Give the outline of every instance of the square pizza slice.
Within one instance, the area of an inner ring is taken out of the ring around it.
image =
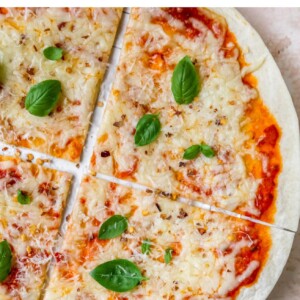
[[[122,11],[120,8],[2,8],[0,12],[0,67],[1,71],[0,84],[0,138],[3,142],[32,149],[72,161],[78,161],[83,148],[95,102],[103,76],[107,67],[110,54]]]
[[[231,299],[238,297],[251,300],[256,293],[258,277],[260,283],[268,282],[261,291],[267,295],[281,273],[280,260],[287,259],[288,254],[281,258],[272,250],[281,243],[283,247],[290,247],[294,234],[281,231],[243,220],[193,207],[167,199],[163,199],[153,192],[136,190],[88,176],[83,179],[74,209],[71,215],[62,248],[55,254],[56,263],[51,273],[45,296],[45,300],[68,299],[108,300],[119,299],[179,299]]]
[[[0,275],[0,298],[4,300],[12,299],[21,300],[39,300],[49,263],[53,256],[52,249],[55,245],[55,242],[62,218],[63,211],[70,186],[71,176],[66,173],[56,171],[26,162],[21,162],[18,158],[4,157],[0,157],[0,250],[1,254]]]
[[[155,8],[151,9],[137,8],[131,10],[131,17],[127,29],[115,80],[91,161],[91,167],[94,171],[115,176],[122,179],[135,181],[146,186],[185,197],[273,223],[276,206],[281,210],[286,208],[283,198],[278,207],[276,203],[278,176],[282,168],[280,149],[280,129],[275,119],[259,96],[255,77],[250,73],[245,75],[247,63],[243,59],[243,53],[224,17],[208,9],[196,8]],[[284,213],[277,224],[282,226],[286,225]],[[288,201],[290,209],[293,202]]]

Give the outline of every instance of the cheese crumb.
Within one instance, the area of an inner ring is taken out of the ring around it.
[[[32,248],[29,246],[28,247],[27,245],[26,250],[29,255],[32,251]]]
[[[133,233],[134,232],[134,228],[133,227],[129,227],[128,230],[129,233]]]
[[[28,155],[27,153],[27,161],[30,162],[34,159],[34,158],[33,154],[29,153]]]
[[[26,241],[27,240],[27,236],[24,234],[23,234],[20,236],[22,241]]]
[[[21,156],[21,151],[18,149],[16,149],[15,154],[18,158],[19,157]]]
[[[38,158],[36,160],[36,164],[41,165],[43,165],[44,161],[42,159]]]

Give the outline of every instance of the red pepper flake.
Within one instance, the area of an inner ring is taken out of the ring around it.
[[[38,192],[42,194],[42,193],[47,195],[51,194],[50,193],[51,184],[47,182],[44,182],[40,184],[38,188]]]
[[[110,152],[106,150],[101,152],[101,157],[105,157],[103,158],[108,157],[110,156]]]
[[[188,215],[188,214],[184,209],[180,208],[179,215],[177,216],[179,219],[183,219],[187,217]]]
[[[206,233],[206,229],[204,228],[198,228],[198,230],[197,228],[198,232],[202,235]]]
[[[123,126],[124,122],[122,121],[116,121],[118,122],[114,122],[113,125],[114,126],[119,128]]]
[[[35,73],[35,68],[31,67],[32,68],[28,67],[26,70],[26,72],[30,75],[34,75]]]
[[[67,22],[62,22],[57,25],[59,30],[61,31],[65,26],[66,26]]]
[[[65,260],[65,258],[63,254],[59,252],[57,252],[54,254],[56,262],[59,263],[63,260]]]

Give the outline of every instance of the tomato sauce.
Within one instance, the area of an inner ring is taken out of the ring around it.
[[[271,245],[270,228],[256,223],[247,222],[246,226],[240,230],[236,231],[234,243],[246,238],[249,239],[250,244],[246,247],[242,248],[240,252],[236,256],[235,267],[235,271],[237,276],[241,275],[248,267],[252,261],[258,261],[260,265],[250,275],[241,282],[239,286],[229,292],[226,296],[229,297],[236,298],[241,288],[246,286],[250,286],[254,284],[258,279],[261,271],[266,263],[268,257],[268,253]]]
[[[110,241],[111,240],[99,240],[98,237],[98,233],[95,233],[92,238],[88,238],[85,243],[85,246],[81,251],[79,260],[81,264],[87,261],[92,261],[94,258],[99,252],[99,248],[101,247],[105,247]]]
[[[279,142],[281,133],[278,125],[275,119],[268,110],[261,99],[259,97],[250,101],[245,112],[245,118],[248,122],[243,129],[250,137],[245,146],[249,148],[254,144],[258,152],[265,156],[268,162],[266,171],[263,169],[261,160],[257,159],[252,160],[246,159],[246,167],[254,177],[262,180],[257,190],[255,200],[255,205],[260,212],[260,219],[267,222],[272,222],[275,210],[275,201],[278,175],[281,169],[281,159]],[[236,257],[235,267],[237,275],[241,275],[252,261],[259,261],[260,265],[252,274],[242,281],[238,287],[228,293],[226,296],[236,298],[242,286],[248,286],[254,284],[258,279],[261,271],[267,260],[271,244],[269,228],[250,222],[246,229],[253,231],[248,233],[252,239],[258,241],[253,247],[244,247]],[[238,50],[237,59],[241,68],[248,65],[233,33],[227,30],[223,45],[224,57],[228,58],[235,56]],[[245,75],[242,79],[243,83],[253,88],[257,88],[258,84],[256,77],[251,73]],[[253,232],[256,232],[256,236],[253,236]],[[255,216],[248,214],[248,216],[255,217]]]
[[[213,33],[216,38],[218,38],[223,35],[225,29],[223,24],[219,23],[215,18],[210,17],[209,13],[206,9],[191,8],[186,7],[184,8],[166,8],[165,11],[174,19],[176,19],[184,23],[184,30],[179,30],[169,25],[169,23],[167,19],[161,16],[157,17],[153,17],[151,21],[155,24],[159,24],[162,26],[166,33],[171,34],[176,32],[184,35],[192,39],[199,36],[203,35],[202,31],[194,26],[193,20],[197,20],[201,22]]]
[[[264,169],[262,166],[262,161],[256,160],[253,165],[252,168],[260,169],[260,173],[258,177],[261,181],[256,192],[255,203],[256,208],[260,211],[260,219],[267,222],[272,222],[276,208],[275,205],[276,193],[278,181],[278,176],[282,168],[280,149],[280,144],[281,131],[275,120],[263,103],[261,99],[253,99],[248,104],[248,106],[245,112],[245,117],[248,122],[243,128],[244,132],[248,134],[250,138],[247,142],[249,144],[255,145],[256,149],[264,158],[266,166]],[[249,214],[248,215],[252,217],[256,217]]]
[[[71,138],[67,141],[66,146],[62,148],[57,144],[52,144],[50,148],[50,154],[57,157],[64,158],[68,157],[73,161],[77,160],[80,156],[82,151],[83,146],[83,142],[84,140],[82,136],[78,136]]]
[[[21,181],[22,177],[20,173],[14,168],[10,168],[8,169],[0,169],[0,179],[2,179],[6,178],[8,180],[5,180],[3,187],[3,188],[7,188],[11,187],[17,183],[19,181]]]
[[[278,176],[281,170],[280,140],[281,132],[279,127],[275,119],[268,110],[261,99],[259,97],[256,99],[252,99],[248,104],[248,106],[245,112],[245,119],[248,119],[247,125],[243,129],[250,137],[246,145],[249,149],[251,144],[255,144],[258,152],[265,156],[268,161],[267,170],[263,171],[262,168],[262,163],[260,160],[250,161],[250,157],[245,157],[246,166],[250,174],[251,174],[256,178],[262,179],[257,191],[255,201],[255,206],[260,212],[260,219],[267,222],[272,222],[274,217],[275,209],[276,190],[278,181]],[[241,68],[248,65],[240,47],[237,42],[234,34],[227,30],[223,45],[224,57],[228,58],[234,56],[234,50],[238,50],[238,56],[237,58]],[[257,88],[258,84],[256,77],[253,74],[249,73],[242,78],[243,83],[253,88]],[[251,217],[257,217],[250,214],[246,214]]]
[[[128,178],[132,178],[138,167],[139,160],[136,156],[133,160],[133,164],[131,168],[127,170],[123,171],[120,171],[118,165],[118,164],[113,158],[113,164],[114,176],[116,176],[118,178],[123,179]]]

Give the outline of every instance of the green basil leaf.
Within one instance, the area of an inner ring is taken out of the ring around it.
[[[161,126],[158,116],[154,114],[146,114],[141,118],[137,124],[136,128],[136,132],[134,137],[135,143],[135,145],[140,146],[148,145],[149,144],[155,140],[156,140],[160,132]]]
[[[98,266],[90,272],[90,275],[101,285],[107,289],[117,292],[125,292],[131,290],[137,286],[140,282],[148,279],[143,277],[140,271],[137,266],[133,263],[127,260],[123,259],[117,259],[115,260],[109,261]]]
[[[199,145],[193,145],[191,146],[185,150],[183,157],[185,159],[190,160],[196,158],[201,152],[201,146]]]
[[[118,215],[114,215],[105,221],[101,226],[99,231],[98,238],[104,240],[111,239],[119,236],[126,230],[128,226],[128,222],[126,218],[124,216]]]
[[[7,241],[5,240],[0,243],[0,282],[4,281],[10,273],[12,265],[12,254],[11,249]]]
[[[18,190],[17,193],[17,199],[20,204],[24,205],[26,204],[30,204],[31,202],[31,200],[29,196],[20,190]]]
[[[151,244],[150,240],[147,239],[143,241],[141,247],[142,253],[148,255],[151,251]]]
[[[172,255],[173,249],[169,248],[165,250],[165,252],[164,259],[166,264],[169,264],[170,263],[172,259]]]
[[[52,60],[58,60],[62,58],[63,54],[63,50],[61,48],[55,47],[50,46],[50,47],[44,49],[43,52],[44,55],[47,59]]]
[[[206,157],[211,158],[215,156],[215,153],[213,149],[209,146],[205,144],[202,144],[200,145],[201,149],[201,153],[206,156]]]
[[[54,108],[58,101],[61,90],[61,83],[57,80],[45,80],[31,87],[26,97],[25,102],[25,108],[33,115],[42,117],[48,115]]]
[[[200,92],[200,81],[199,76],[195,67],[191,60],[188,56],[185,56],[176,66],[173,73],[171,81],[171,89],[176,102],[179,104],[187,104],[191,103],[194,99]]]

